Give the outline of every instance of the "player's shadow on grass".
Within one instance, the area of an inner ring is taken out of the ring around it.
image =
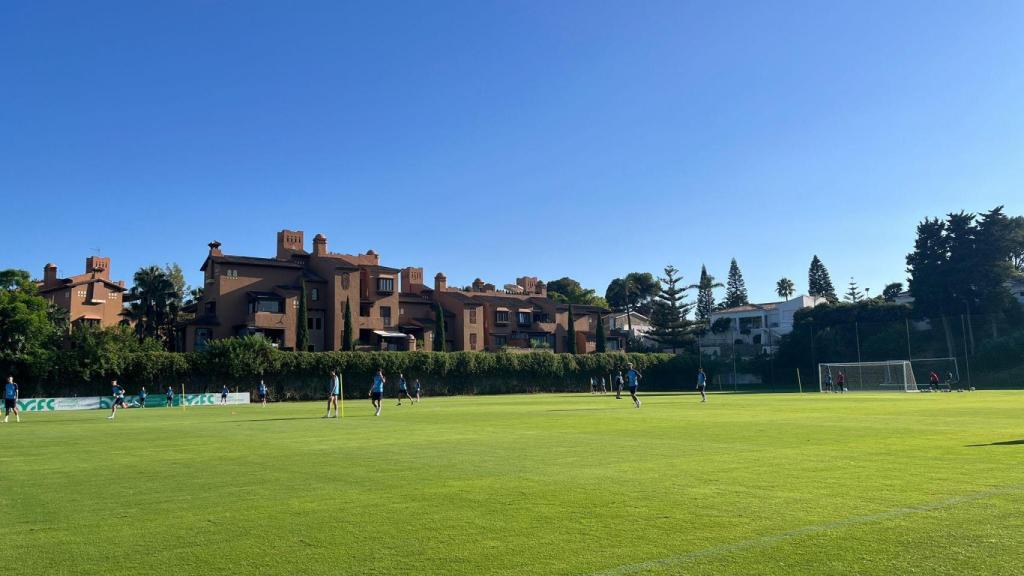
[[[1024,445],[1024,439],[1017,439],[1019,440],[1014,440],[998,442],[994,442],[986,444],[979,444],[969,445],[966,447],[978,447],[997,446],[1020,445]]]

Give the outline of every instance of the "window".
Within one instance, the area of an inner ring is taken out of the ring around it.
[[[507,344],[507,336],[497,335],[493,336],[494,346],[497,348],[505,347]]]
[[[533,321],[538,323],[543,322],[548,322],[549,320],[548,314],[541,310],[533,310]]]
[[[377,280],[377,292],[383,294],[391,294],[394,290],[394,278],[386,277],[379,277]]]
[[[310,294],[311,301],[319,301],[319,289],[317,288],[312,288]]]
[[[531,324],[532,316],[530,312],[524,311],[518,311],[517,316],[518,324],[522,326],[528,326]]]
[[[311,317],[307,319],[307,328],[310,330],[314,330],[319,331],[323,329],[323,319],[319,317]]]
[[[380,313],[382,321],[384,327],[390,327],[392,324],[391,307],[387,306],[380,306]]]
[[[205,349],[211,336],[209,328],[196,328],[194,335],[195,343],[194,347],[196,351],[201,351]]]
[[[477,334],[475,333],[471,333],[470,336],[470,350],[476,350],[477,348]]]
[[[224,275],[229,278],[236,278],[238,277],[238,273],[237,269],[227,269]]]
[[[204,305],[204,313],[212,315],[216,313],[216,302],[206,302]]]
[[[258,312],[283,313],[283,304],[281,300],[267,299],[260,299],[250,303],[249,309],[250,313]]]
[[[510,319],[510,312],[507,310],[496,310],[495,321],[498,324],[508,324]]]
[[[476,308],[473,308],[469,310],[469,323],[472,324],[476,324],[477,322],[477,312]]]

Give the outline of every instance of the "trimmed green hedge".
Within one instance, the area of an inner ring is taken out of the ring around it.
[[[84,396],[108,394],[110,379],[117,378],[132,394],[144,385],[153,394],[172,384],[179,391],[183,383],[189,393],[219,390],[223,384],[240,391],[254,391],[262,377],[279,400],[324,398],[330,371],[335,370],[344,376],[345,397],[365,398],[376,369],[382,368],[388,380],[386,394],[395,395],[399,373],[404,373],[409,383],[419,378],[425,394],[436,395],[589,391],[589,378],[624,370],[628,361],[644,373],[643,390],[688,390],[696,372],[696,358],[685,356],[613,353],[574,355],[548,352],[516,353],[456,352],[281,352],[257,338],[216,340],[202,353],[135,352],[112,355],[97,361],[86,361],[74,351],[57,352],[47,367],[32,367],[22,389],[34,396]]]

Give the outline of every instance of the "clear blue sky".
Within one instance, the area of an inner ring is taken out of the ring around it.
[[[775,280],[785,274],[804,292],[811,254],[820,254],[840,291],[851,275],[876,294],[886,281],[902,280],[916,222],[926,215],[1005,204],[1013,215],[1024,211],[1024,2],[653,2],[226,2],[54,2],[0,2],[0,192],[3,210],[1,267],[26,268],[38,276],[47,260],[58,264],[62,275],[79,273],[94,246],[113,259],[114,276],[128,281],[139,266],[179,262],[195,284],[210,240],[220,240],[229,254],[272,256],[276,231],[285,227],[326,234],[334,251],[359,252],[374,248],[391,266],[423,265],[429,277],[443,270],[454,284],[467,284],[478,276],[500,285],[526,273],[548,279],[569,275],[602,293],[610,279],[633,270],[657,272],[671,262],[693,282],[703,262],[723,281],[731,257],[738,258],[753,300],[772,299]]]

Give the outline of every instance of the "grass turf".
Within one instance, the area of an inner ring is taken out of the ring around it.
[[[612,396],[564,395],[429,398],[416,407],[385,402],[383,416],[374,418],[367,402],[347,402],[345,420],[322,420],[322,403],[127,410],[110,423],[100,411],[24,415],[22,424],[0,424],[0,564],[18,574],[445,574],[1021,574],[1024,554],[1024,393],[977,392],[960,394],[716,395],[704,406],[692,395],[650,395],[640,410]]]

